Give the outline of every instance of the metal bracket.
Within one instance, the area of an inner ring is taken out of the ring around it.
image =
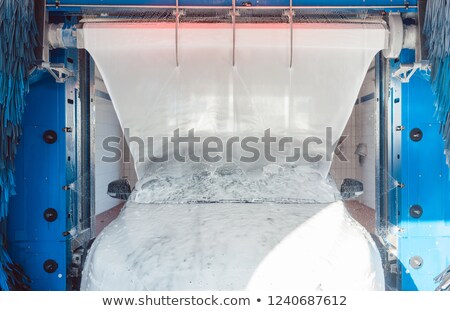
[[[236,0],[232,0],[232,10],[230,13],[232,21],[233,40],[232,55],[232,64],[233,68],[235,66],[236,54],[236,13],[237,13],[236,8]]]
[[[293,10],[293,0],[290,0],[289,10],[284,11],[283,14],[283,15],[288,17],[289,22],[290,26],[290,56],[289,67],[292,68],[293,64],[293,43],[294,45],[293,38],[293,21],[295,14],[295,13]]]
[[[436,291],[450,291],[450,267],[449,265],[446,269],[435,278],[434,279],[435,283],[439,283],[439,285],[436,289]]]
[[[66,68],[64,64],[52,64],[48,62],[43,62],[41,65],[42,68],[47,70],[55,79],[57,83],[63,83],[69,78],[74,76],[74,72]]]
[[[403,83],[409,83],[409,82],[411,78],[417,70],[425,71],[429,71],[430,69],[430,65],[426,62],[415,62],[417,63],[407,64],[401,64],[399,68],[393,73],[393,77],[397,78]]]
[[[395,183],[396,187],[401,189],[405,188],[405,184],[403,183],[398,182],[396,181]]]
[[[174,11],[173,9],[172,15],[176,17],[177,15],[177,13],[179,17],[184,16],[186,16],[186,10],[182,9],[178,9],[178,13],[177,10],[176,8]]]
[[[186,15],[185,14],[185,12],[179,8],[179,0],[176,0],[176,6],[174,12],[173,10],[173,14],[175,17],[175,57],[176,67],[179,67],[179,32],[180,16]]]

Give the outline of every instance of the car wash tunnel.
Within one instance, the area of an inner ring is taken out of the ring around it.
[[[5,0],[0,2],[0,135],[0,290],[329,290],[450,291],[450,78],[450,2],[443,0]]]

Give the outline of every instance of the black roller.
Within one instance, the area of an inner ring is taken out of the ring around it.
[[[44,132],[43,136],[43,140],[48,144],[52,144],[56,142],[57,140],[57,133],[55,131],[51,130],[48,130]]]
[[[421,217],[423,213],[423,210],[421,206],[417,204],[411,206],[409,212],[411,217],[415,218],[417,219]]]
[[[44,271],[46,271],[48,273],[52,273],[56,272],[58,268],[58,264],[55,260],[51,259],[49,259],[44,262],[43,267]]]
[[[410,139],[415,142],[416,142],[420,141],[423,137],[423,133],[421,129],[417,128],[415,128],[410,131]]]
[[[44,211],[44,219],[49,222],[53,222],[57,219],[58,215],[57,211],[53,208],[49,208]]]

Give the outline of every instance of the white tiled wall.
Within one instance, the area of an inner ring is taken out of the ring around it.
[[[124,163],[123,158],[114,163],[108,163],[102,160],[103,156],[111,157],[111,153],[105,151],[102,145],[104,139],[109,136],[114,136],[118,137],[122,140],[118,146],[123,154],[123,133],[112,102],[99,94],[102,93],[107,96],[108,93],[105,85],[97,69],[95,77],[96,77],[95,86],[97,93],[95,100],[95,191],[95,209],[97,215],[110,209],[123,202],[122,200],[113,199],[107,195],[107,186],[110,182],[123,177],[127,177],[132,187],[136,184],[137,179],[133,163]]]
[[[349,177],[354,179],[357,174],[357,168],[355,164],[357,160],[357,157],[354,152],[356,148],[356,124],[355,117],[356,119],[355,109],[354,109],[344,130],[342,135],[345,139],[340,146],[340,150],[345,157],[347,161],[340,161],[338,157],[335,155],[330,171],[331,175],[333,176],[339,188],[342,183],[343,179]]]
[[[374,64],[372,64],[367,74],[354,108],[343,134],[348,136],[340,148],[348,160],[347,162],[341,162],[335,155],[330,172],[339,188],[344,178],[353,178],[363,182],[364,188],[364,194],[359,197],[358,201],[372,208],[375,208],[376,196],[375,151],[375,122],[374,115],[376,107],[375,84],[375,73]],[[356,149],[359,143],[365,143],[367,146],[367,155],[362,163],[359,162],[359,156],[355,154]]]
[[[121,202],[120,200],[114,199],[107,195],[107,186],[109,182],[120,178],[121,172],[121,162],[109,163],[102,160],[102,156],[111,156],[111,154],[105,151],[102,145],[104,139],[111,135],[121,137],[122,133],[114,108],[111,101],[100,96],[97,94],[95,100],[95,210],[97,215],[115,206]],[[100,76],[96,73],[95,89],[106,94],[107,94],[106,88]]]

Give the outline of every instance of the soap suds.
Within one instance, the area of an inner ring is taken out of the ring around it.
[[[253,175],[231,164],[214,167],[185,164],[168,168],[161,166],[143,179],[117,219],[100,233],[90,251],[83,271],[82,290],[285,290],[344,290],[348,289],[365,290],[384,290],[384,279],[380,256],[377,249],[366,230],[350,217],[341,200],[330,204],[308,203],[299,204],[302,200],[335,201],[333,185],[322,179],[319,173],[302,167],[288,167],[272,164],[263,167]],[[283,195],[296,193],[280,180],[291,181],[296,185],[294,189],[302,194],[295,197],[298,202],[278,202]],[[246,203],[257,197],[269,200]],[[191,203],[178,203],[184,198],[190,198]],[[255,187],[254,192],[249,192],[245,186]],[[224,203],[220,200],[240,203]],[[205,203],[211,199],[216,203]]]

